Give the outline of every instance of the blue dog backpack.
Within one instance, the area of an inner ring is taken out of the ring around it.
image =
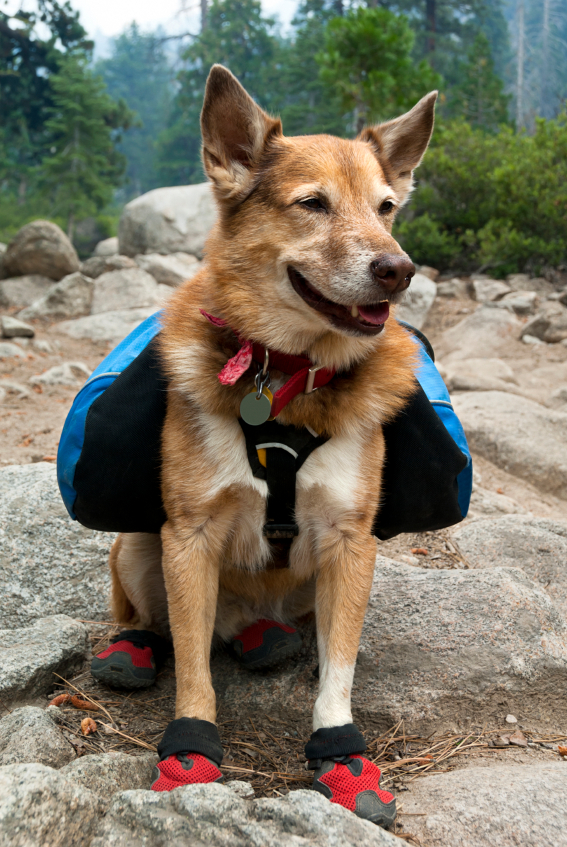
[[[59,444],[57,464],[59,488],[70,516],[89,528],[102,531],[158,533],[166,519],[160,488],[160,467],[161,433],[166,411],[167,381],[160,362],[157,340],[160,329],[160,313],[156,313],[141,324],[115,348],[96,369],[77,395],[65,423]],[[435,365],[432,348],[423,334],[407,324],[403,324],[413,336],[421,355],[416,373],[418,388],[404,409],[385,427],[386,459],[382,480],[381,504],[375,520],[374,535],[384,540],[401,533],[440,529],[460,522],[467,514],[472,487],[472,462],[463,428],[453,409],[448,392]]]

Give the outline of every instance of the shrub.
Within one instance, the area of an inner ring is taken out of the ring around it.
[[[400,218],[397,231],[400,241],[416,261],[435,265],[443,270],[453,269],[466,270],[482,268],[497,276],[524,270],[538,271],[542,265],[562,263],[567,256],[567,113],[553,120],[538,119],[534,135],[516,134],[510,127],[503,127],[498,134],[488,134],[461,121],[452,122],[436,129],[433,142],[419,171],[419,187],[408,212]]]

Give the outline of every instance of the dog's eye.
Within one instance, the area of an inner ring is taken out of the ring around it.
[[[326,207],[318,198],[312,197],[299,201],[299,204],[307,208],[318,211],[326,211]]]
[[[394,203],[389,200],[385,200],[381,205],[379,209],[379,213],[382,214],[387,214],[393,210],[394,208]]]

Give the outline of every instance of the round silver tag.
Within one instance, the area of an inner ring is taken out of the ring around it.
[[[240,409],[240,414],[243,420],[250,425],[256,426],[266,422],[271,415],[271,399],[263,393],[258,400],[256,391],[255,391],[246,395],[241,402]]]

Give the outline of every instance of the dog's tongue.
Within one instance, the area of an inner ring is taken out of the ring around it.
[[[387,301],[383,301],[379,303],[365,306],[358,306],[359,317],[363,319],[365,322],[376,325],[385,323],[389,316],[389,305]]]

